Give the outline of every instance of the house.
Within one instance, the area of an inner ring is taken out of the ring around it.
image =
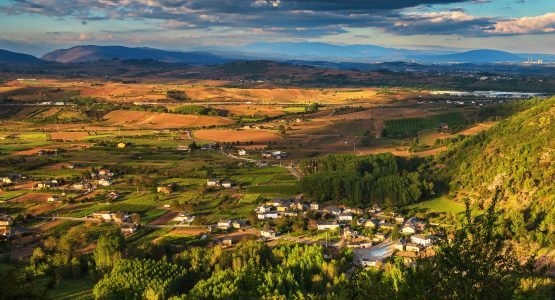
[[[353,218],[352,214],[348,213],[342,213],[340,214],[339,215],[339,220],[342,221],[352,221],[353,219]]]
[[[420,252],[420,245],[410,242],[412,243],[407,243],[405,246],[406,251],[415,252],[417,253]]]
[[[288,156],[288,154],[286,152],[277,150],[278,151],[273,151],[270,153],[272,158],[277,159],[287,158]]]
[[[116,200],[120,198],[121,197],[121,193],[120,193],[116,191],[112,191],[107,194],[107,198],[111,199],[112,200]]]
[[[219,229],[226,230],[230,229],[232,221],[230,220],[224,219],[226,220],[220,220],[217,225]]]
[[[269,239],[273,239],[276,238],[277,234],[277,232],[273,229],[269,229],[267,230],[261,230],[261,236]]]
[[[379,226],[379,220],[374,218],[373,218],[369,220],[368,220],[364,223],[364,227],[366,228],[370,228],[371,229],[375,228]]]
[[[340,228],[340,226],[337,222],[333,221],[334,222],[319,221],[317,224],[317,229],[320,230],[335,230]]]
[[[109,178],[101,178],[100,180],[99,178],[98,184],[101,186],[108,186],[112,185],[112,180]]]
[[[396,226],[396,224],[394,224],[385,222],[380,224],[380,228],[386,230],[393,230]]]
[[[221,240],[221,243],[224,248],[225,247],[229,247],[233,246],[233,239],[230,237],[226,237]]]
[[[72,188],[76,190],[90,190],[92,187],[90,183],[86,182],[77,182],[72,185]]]
[[[363,214],[363,210],[359,208],[345,208],[343,211],[343,213],[348,213],[356,215],[361,215]]]
[[[112,213],[109,211],[101,211],[97,212],[93,212],[92,214],[92,218],[98,220],[102,221],[111,222],[112,220]]]
[[[393,219],[395,219],[395,223],[398,224],[403,224],[404,220],[405,220],[404,217],[400,216],[397,216]]]
[[[214,178],[210,178],[212,179],[208,179],[206,185],[209,187],[215,187],[220,185],[220,181]]]
[[[263,151],[262,153],[261,151],[261,156],[265,158],[272,158],[272,154],[271,152]]]
[[[120,212],[115,213],[111,213],[111,218],[113,222],[122,223],[127,222],[131,219],[131,215],[129,213],[120,211]]]
[[[313,210],[319,210],[320,207],[318,203],[311,203],[310,205],[310,209]]]
[[[322,209],[324,210],[324,212],[338,216],[341,214],[342,210],[340,208],[332,206]]]
[[[60,196],[58,195],[54,195],[50,196],[47,200],[47,202],[55,202],[59,200],[60,200]]]
[[[267,205],[263,205],[258,207],[257,207],[256,211],[263,214],[264,213],[269,212],[273,210],[273,207]]]
[[[303,203],[299,202],[292,202],[289,206],[290,209],[293,210],[300,211],[304,211],[305,209],[305,205]]]
[[[275,198],[271,200],[266,202],[266,204],[272,206],[277,207],[282,206],[286,206],[290,205],[291,201],[292,200],[279,198]]]
[[[419,234],[415,235],[414,234],[411,238],[411,242],[417,244],[421,246],[426,247],[432,244],[433,242],[433,240],[431,236],[430,236]]]
[[[246,150],[242,149],[241,148],[238,152],[238,155],[243,156],[247,155],[247,154]]]
[[[169,194],[173,192],[175,187],[175,184],[168,184],[166,185],[157,187],[157,191],[158,193]]]
[[[103,168],[98,170],[98,175],[101,176],[113,176],[113,174],[109,169],[105,169]]]
[[[38,183],[37,183],[36,187],[39,189],[49,189],[58,187],[58,186],[57,182],[51,181],[43,181]]]
[[[189,151],[191,150],[188,145],[178,145],[177,148],[178,151]]]
[[[122,223],[121,226],[121,230],[122,234],[127,235],[132,234],[138,231],[140,225],[139,224],[131,223]]]
[[[231,224],[233,228],[238,229],[244,228],[246,225],[246,221],[242,220],[233,220]]]
[[[120,142],[115,146],[120,149],[126,148],[130,145],[128,143]]]
[[[405,222],[405,225],[408,225],[413,227],[417,230],[420,231],[424,231],[426,227],[426,220],[421,219],[416,217],[412,217]]]
[[[377,267],[382,263],[378,260],[376,260],[364,258],[360,261],[361,266],[366,267]]]
[[[296,217],[300,214],[298,212],[294,211],[287,211],[283,213],[284,216],[291,217]]]
[[[1,180],[3,183],[10,184],[14,183],[21,179],[23,176],[20,174],[10,174],[12,175],[8,175],[1,178]]]
[[[174,219],[174,221],[179,222],[192,223],[195,218],[195,216],[191,216],[191,215],[185,212],[180,212]]]
[[[278,206],[277,209],[278,212],[286,212],[288,209],[288,207],[286,206]]]
[[[386,234],[378,232],[379,233],[374,234],[373,239],[372,237],[372,241],[377,242],[381,242],[385,240],[388,236]]]
[[[0,235],[3,236],[9,236],[12,234],[13,230],[13,220],[9,215],[1,214],[0,215]]]
[[[400,230],[401,234],[407,235],[411,235],[416,233],[416,229],[414,227],[410,226],[405,226]]]
[[[261,220],[268,219],[276,219],[280,216],[279,215],[277,212],[268,212],[270,213],[259,214],[258,213],[257,218]]]
[[[395,249],[399,251],[403,251],[405,250],[405,246],[402,242],[398,241],[396,242],[395,242],[393,246],[394,248]]]
[[[221,186],[224,188],[231,188],[233,184],[231,181],[230,181],[225,180],[221,182]]]

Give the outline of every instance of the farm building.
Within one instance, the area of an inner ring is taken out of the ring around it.
[[[121,226],[121,230],[122,234],[127,235],[132,234],[138,231],[139,227],[139,224],[129,223],[122,223]]]
[[[321,221],[317,223],[317,229],[320,230],[335,230],[339,228],[340,228],[340,226],[336,221],[330,222]]]
[[[191,223],[195,218],[195,216],[191,216],[191,215],[185,212],[182,212],[178,214],[174,219],[176,222],[180,222]]]
[[[13,224],[13,220],[10,216],[2,214],[0,214],[0,235],[5,236],[9,236],[12,234]]]
[[[61,197],[58,195],[54,195],[50,196],[47,200],[47,202],[55,202],[59,200],[60,200]]]

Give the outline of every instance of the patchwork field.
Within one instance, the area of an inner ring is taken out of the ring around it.
[[[281,140],[281,137],[276,133],[271,131],[251,129],[245,130],[214,129],[203,129],[194,131],[194,136],[199,139],[217,142],[240,142],[247,143],[252,142],[256,143],[267,142],[271,142]]]
[[[104,117],[108,124],[132,128],[147,128],[162,129],[169,128],[192,127],[210,126],[231,124],[232,120],[223,117],[175,114],[137,111],[127,111],[117,110],[109,113]]]

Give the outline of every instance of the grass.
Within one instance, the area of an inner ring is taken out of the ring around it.
[[[15,198],[24,194],[28,192],[26,191],[21,190],[17,190],[15,191],[11,191],[0,193],[0,201],[6,201]]]
[[[49,291],[48,296],[53,299],[65,300],[64,299],[71,300],[75,299],[77,300],[94,299],[93,294],[93,289],[95,283],[89,280],[83,279],[77,280],[67,279],[61,281],[59,285],[53,289]]]
[[[424,210],[427,212],[439,212],[452,213],[457,214],[465,211],[465,205],[463,204],[447,198],[447,197],[443,196],[438,198],[410,205],[406,208],[418,210]]]

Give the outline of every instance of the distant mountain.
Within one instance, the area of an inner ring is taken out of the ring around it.
[[[104,46],[88,45],[86,46],[77,46],[67,49],[63,49],[55,50],[44,55],[42,59],[50,61],[55,61],[65,63],[74,63],[95,61],[102,60],[118,59],[122,60],[143,59],[149,59],[171,63],[181,63],[197,65],[208,65],[225,63],[233,60],[231,59],[205,52],[186,52],[168,51],[150,48],[133,48],[121,46]]]
[[[503,51],[484,49],[474,50],[465,52],[442,55],[412,55],[407,58],[419,61],[427,62],[446,63],[450,62],[461,63],[486,63],[509,62],[521,62],[526,60],[526,57]]]
[[[38,64],[46,62],[42,60],[31,55],[14,52],[9,51],[0,49],[0,62],[9,63],[17,63]]]
[[[280,43],[256,43],[238,48],[237,50],[252,54],[269,58],[294,59],[324,60],[359,61],[363,62],[376,61],[383,61],[402,60],[408,55],[422,54],[421,51],[414,50],[390,48],[373,45],[337,45],[324,43],[310,42],[284,42]]]

